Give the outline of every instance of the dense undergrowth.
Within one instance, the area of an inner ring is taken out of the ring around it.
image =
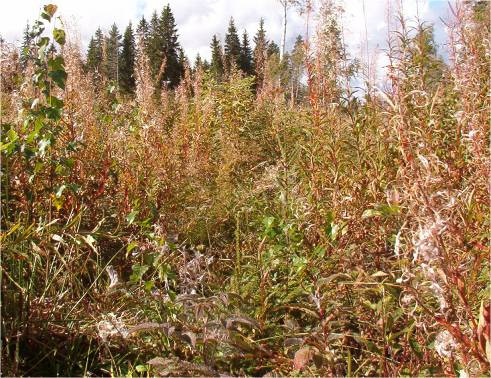
[[[218,82],[207,72],[189,70],[177,90],[154,93],[144,56],[138,56],[136,97],[124,96],[110,83],[95,81],[83,71],[78,47],[56,24],[51,38],[42,34],[43,24],[54,23],[55,6],[47,6],[37,29],[29,65],[22,71],[15,51],[2,47],[2,177],[2,374],[7,375],[265,375],[335,375],[360,376],[489,374],[489,46],[489,3],[476,7],[459,5],[449,26],[451,64],[437,58],[425,24],[410,28],[402,18],[390,39],[388,85],[384,90],[370,86],[362,100],[345,88],[350,74],[344,61],[333,63],[329,48],[306,46],[306,73],[308,80],[303,99],[291,102],[272,69],[267,71],[262,88],[255,88],[254,80],[232,70],[226,80]],[[62,53],[47,52],[54,42]]]

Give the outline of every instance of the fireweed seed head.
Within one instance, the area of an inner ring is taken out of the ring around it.
[[[439,356],[448,358],[452,356],[455,352],[457,347],[455,340],[449,331],[446,330],[439,333],[436,337],[434,345],[435,345],[435,349]]]
[[[105,315],[103,320],[99,321],[96,326],[97,328],[99,337],[105,342],[110,338],[114,336],[120,336],[125,338],[129,335],[129,331],[122,320],[117,318],[115,314],[111,313]]]

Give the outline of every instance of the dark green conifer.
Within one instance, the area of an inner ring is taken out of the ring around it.
[[[239,65],[240,69],[247,75],[252,75],[254,71],[253,68],[253,64],[252,51],[250,47],[247,32],[248,31],[244,30],[242,41],[240,54]]]
[[[102,31],[99,27],[95,33],[94,37],[92,37],[89,43],[87,54],[86,66],[88,70],[95,71],[101,71],[101,67],[103,59],[103,49],[104,39]]]
[[[144,16],[142,16],[141,20],[140,20],[136,29],[136,34],[138,38],[141,38],[141,42],[143,43],[143,46],[146,50],[149,36],[149,25]],[[139,39],[138,42],[139,44]]]
[[[121,43],[121,36],[118,28],[115,22],[111,27],[111,28],[107,37],[105,41],[106,43],[104,55],[104,69],[106,77],[110,80],[118,83],[119,79],[119,59]]]
[[[203,62],[199,53],[196,56],[193,68],[194,70],[195,71],[196,71],[203,68]]]
[[[280,55],[280,49],[278,45],[273,41],[270,41],[267,48],[267,56],[270,57],[274,55]]]
[[[135,85],[134,73],[135,55],[135,38],[134,36],[131,21],[125,31],[122,44],[122,48],[120,56],[120,63],[119,78],[121,89],[126,92],[130,93],[134,91]]]
[[[170,7],[168,4],[162,11],[161,17],[159,21],[159,37],[162,44],[163,58],[165,61],[165,68],[160,82],[166,81],[170,88],[174,88],[179,83],[184,71],[184,66],[186,59],[178,41],[178,37],[176,23]]]
[[[240,67],[240,60],[241,48],[240,41],[234,21],[231,16],[227,33],[225,37],[224,51],[225,55],[225,68],[229,72],[233,64],[237,67]]]
[[[160,30],[160,23],[158,15],[155,10],[152,15],[148,29],[148,35],[146,47],[146,51],[149,61],[151,71],[153,76],[155,80],[158,80],[157,76],[159,75],[160,70],[163,59],[162,43],[163,44],[161,35]]]
[[[214,35],[210,46],[211,48],[211,58],[210,71],[216,80],[220,81],[223,75],[224,71],[223,54],[222,47],[218,38],[217,35]]]

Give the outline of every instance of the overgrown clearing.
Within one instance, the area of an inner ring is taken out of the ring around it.
[[[182,56],[182,72],[166,71],[165,64],[155,65],[141,37],[133,52],[134,80],[111,76],[111,60],[97,68],[97,33],[89,63],[55,15],[56,6],[48,5],[32,31],[30,43],[22,54],[2,41],[1,62],[1,111],[2,375],[103,375],[126,376],[305,375],[309,376],[488,375],[491,350],[489,292],[489,2],[478,1],[458,3],[449,22],[448,63],[437,57],[430,26],[400,19],[390,37],[386,86],[378,88],[369,80],[363,96],[355,93],[352,77],[364,67],[346,55],[336,22],[338,10],[327,0],[323,4],[315,42],[299,41],[286,59],[255,40],[264,50],[253,59],[230,50],[210,64],[198,63],[191,69]],[[42,30],[49,24],[56,26],[48,37]],[[222,51],[215,37],[216,55]]]

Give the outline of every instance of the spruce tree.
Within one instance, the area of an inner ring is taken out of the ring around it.
[[[148,30],[148,36],[146,48],[146,52],[148,56],[150,67],[154,80],[157,80],[161,66],[163,58],[162,43],[163,45],[162,38],[160,32],[160,23],[159,18],[156,11],[154,11],[151,18],[150,23]]]
[[[131,21],[125,31],[122,44],[122,48],[120,56],[119,78],[121,89],[129,93],[133,92],[135,88],[134,70],[135,58],[135,38],[134,36]]]
[[[136,34],[139,39],[141,38],[141,42],[142,42],[145,49],[147,48],[147,46],[149,35],[149,26],[144,16],[143,15],[136,29]],[[138,43],[140,43],[140,40],[138,40]]]
[[[274,55],[280,55],[280,49],[278,45],[273,41],[270,41],[267,48],[267,56],[270,57]]]
[[[95,67],[96,45],[94,37],[91,37],[91,38],[88,45],[87,53],[86,62],[85,66],[87,70],[93,70],[96,68]]]
[[[160,82],[166,81],[170,88],[174,88],[179,82],[184,70],[183,65],[185,61],[184,53],[180,51],[181,49],[178,40],[177,28],[173,14],[169,5],[167,5],[162,11],[161,17],[159,21],[159,40],[162,43],[163,59],[165,59],[165,68]]]
[[[199,53],[196,56],[193,68],[195,70],[193,71],[198,71],[198,70],[203,68],[203,62]]]
[[[247,32],[248,31],[244,30],[242,41],[240,54],[239,65],[240,69],[247,75],[252,75],[254,70],[253,69],[253,64],[252,51],[250,47]]]
[[[95,33],[94,37],[92,37],[89,43],[87,54],[87,58],[86,65],[87,69],[93,71],[101,71],[101,67],[103,59],[103,49],[104,39],[102,31],[99,27]]]
[[[211,48],[211,58],[210,71],[216,80],[220,81],[222,77],[224,72],[223,53],[221,45],[217,35],[214,35],[210,46]]]
[[[268,41],[267,43],[266,33],[264,29],[264,19],[260,18],[259,28],[254,38],[255,47],[253,52],[254,68],[256,79],[256,84],[259,89],[261,87],[264,80],[264,73],[267,57],[267,49]]]
[[[184,75],[184,74],[186,67],[190,68],[190,64],[188,59],[184,51],[180,46],[178,50],[179,52],[178,61],[178,65],[180,69],[179,75],[180,73],[179,79],[185,76]]]
[[[241,48],[240,41],[235,25],[233,18],[231,17],[227,33],[225,37],[225,44],[224,48],[225,54],[225,66],[227,71],[230,71],[232,65],[237,65],[235,66],[240,67],[240,60]]]
[[[106,46],[104,60],[104,66],[106,75],[109,80],[114,81],[119,84],[119,58],[121,42],[120,43],[121,37],[117,25],[114,23],[112,26],[106,39]]]

